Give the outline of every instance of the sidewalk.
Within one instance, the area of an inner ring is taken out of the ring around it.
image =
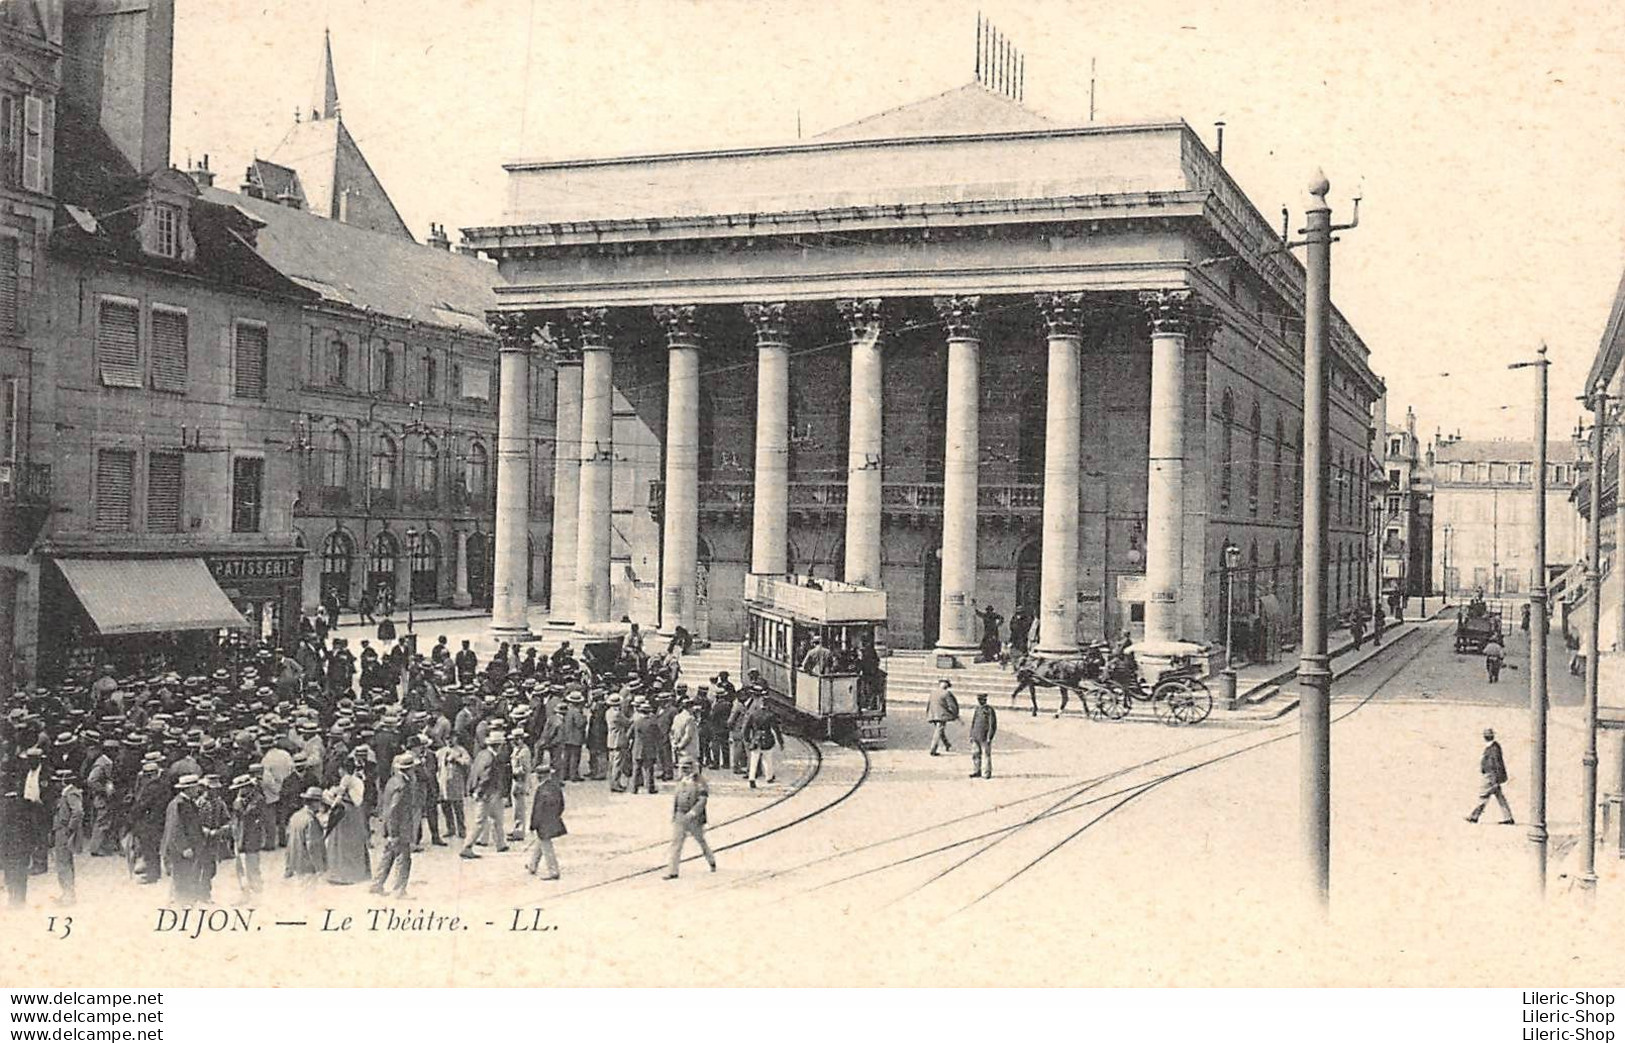
[[[1328,653],[1332,660],[1334,678],[1342,675],[1387,651],[1390,647],[1418,630],[1423,624],[1439,617],[1435,615],[1426,621],[1409,617],[1405,621],[1385,627],[1381,646],[1374,644],[1368,636],[1359,652],[1354,652],[1352,639],[1346,630],[1335,631],[1328,641]],[[1295,650],[1292,656],[1272,663],[1252,664],[1237,670],[1237,698],[1244,702],[1270,685],[1280,685],[1296,679],[1298,668]]]

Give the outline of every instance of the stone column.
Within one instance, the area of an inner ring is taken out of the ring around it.
[[[562,342],[556,357],[556,393],[555,462],[550,591],[548,627],[568,629],[575,623],[574,601],[576,594],[575,577],[578,549],[577,545],[582,411],[582,362],[580,353],[573,344],[565,346]]]
[[[1141,303],[1147,308],[1151,331],[1151,359],[1149,469],[1147,501],[1145,643],[1154,644],[1180,640],[1180,594],[1183,569],[1182,537],[1184,506],[1184,354],[1189,323],[1189,291],[1153,291],[1140,294]]]
[[[933,301],[947,332],[948,357],[939,633],[936,648],[940,655],[961,656],[974,652],[979,642],[978,622],[973,608],[976,592],[978,538],[980,297],[950,297]]]
[[[528,319],[516,316],[500,322],[499,374],[500,388],[497,446],[497,491],[491,630],[500,640],[521,641],[531,637],[528,621],[527,541],[529,529],[529,420],[530,358],[534,328]]]
[[[786,304],[746,304],[745,311],[755,329],[758,352],[758,383],[751,572],[761,574],[782,574],[788,571],[788,531],[789,437],[788,424],[789,330]]]
[[[882,403],[881,302],[876,299],[837,301],[837,306],[850,331],[850,410],[844,578],[849,582],[877,589],[881,586],[882,482],[883,407]]]
[[[1037,299],[1047,328],[1048,356],[1041,576],[1039,654],[1061,656],[1077,653],[1078,556],[1081,430],[1080,401],[1082,294],[1042,294]]]
[[[604,319],[607,309],[593,308],[572,312],[582,355],[582,397],[577,539],[575,619],[578,624],[604,622],[609,619],[611,597],[610,568],[613,461],[613,362]]]
[[[467,554],[467,532],[458,529],[454,534],[456,560],[454,580],[453,606],[460,608],[468,608],[472,603],[472,597],[469,588],[469,576]]]
[[[663,635],[672,636],[679,625],[694,633],[697,585],[699,413],[700,343],[696,308],[691,305],[657,307],[656,316],[665,328],[668,341],[668,386],[665,457],[665,490],[662,557],[662,590],[659,629]]]

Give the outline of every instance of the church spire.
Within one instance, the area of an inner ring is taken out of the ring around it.
[[[324,29],[324,39],[323,52],[312,116],[313,120],[334,119],[339,117],[340,108],[337,91],[331,45],[330,31]]]

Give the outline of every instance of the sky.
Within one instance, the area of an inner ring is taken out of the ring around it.
[[[1226,121],[1225,165],[1266,216],[1289,204],[1299,228],[1308,180],[1318,166],[1331,180],[1335,221],[1347,221],[1350,195],[1363,193],[1360,227],[1343,234],[1334,252],[1333,299],[1360,334],[1389,390],[1389,424],[1415,407],[1420,434],[1459,430],[1467,437],[1532,437],[1532,376],[1505,369],[1546,343],[1552,356],[1552,435],[1566,439],[1579,415],[1578,396],[1625,266],[1625,5],[1602,0],[1303,3],[1276,0],[1110,3],[1103,0],[866,0],[184,0],[177,8],[171,156],[179,167],[207,152],[223,186],[235,189],[249,158],[269,155],[316,89],[323,28],[331,31],[344,120],[420,240],[434,221],[452,230],[502,221],[508,161],[785,142],[971,81],[978,10],[1026,53],[1026,105],[1061,123],[1087,122],[1092,58],[1098,122],[1182,118],[1212,143],[1214,121]]]

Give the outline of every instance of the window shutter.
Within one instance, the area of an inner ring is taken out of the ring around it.
[[[128,531],[131,521],[131,502],[135,456],[131,450],[100,450],[97,457],[96,483],[95,528],[99,531]]]
[[[152,313],[152,386],[159,391],[183,392],[187,389],[188,369],[188,317],[185,313],[154,309]]]
[[[17,238],[0,238],[0,332],[16,332],[18,328],[19,302],[19,251]]]
[[[97,339],[97,350],[102,384],[114,387],[141,388],[142,382],[139,361],[138,335],[140,310],[138,306],[119,302],[103,301],[100,306]]]
[[[43,157],[44,119],[44,101],[41,97],[30,95],[24,99],[23,186],[27,191],[45,192]]]
[[[148,471],[147,511],[146,518],[148,531],[156,532],[181,532],[181,515],[183,492],[184,458],[179,453],[154,453],[149,456]]]
[[[236,328],[234,389],[237,397],[248,398],[264,398],[266,393],[266,360],[268,341],[268,330],[263,326],[239,324]]]

